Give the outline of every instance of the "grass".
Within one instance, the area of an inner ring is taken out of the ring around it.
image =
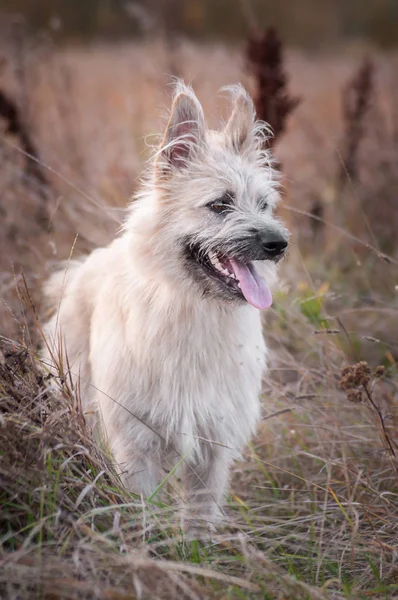
[[[264,417],[257,436],[234,469],[224,524],[210,545],[185,541],[178,520],[179,487],[170,475],[152,498],[145,500],[123,490],[106,453],[92,441],[66,377],[48,378],[39,370],[36,357],[40,287],[47,263],[84,252],[113,237],[147,155],[144,135],[160,130],[158,107],[167,104],[167,59],[158,43],[49,51],[41,61],[35,52],[29,54],[25,81],[16,80],[11,59],[1,84],[17,101],[22,89],[29,102],[28,123],[48,180],[42,189],[26,175],[19,140],[6,134],[1,138],[0,313],[0,596],[7,598],[107,598],[314,599],[392,598],[398,595],[397,543],[398,531],[397,426],[398,422],[397,329],[397,247],[390,246],[391,196],[398,191],[388,167],[397,157],[393,143],[394,121],[387,108],[394,105],[394,55],[375,57],[375,97],[358,151],[356,179],[341,186],[339,155],[346,135],[340,109],[341,95],[357,64],[355,54],[310,57],[288,52],[287,68],[293,94],[302,98],[275,150],[283,166],[285,189],[284,214],[293,233],[293,248],[282,269],[280,290],[263,326],[273,352],[263,394]],[[213,93],[221,86],[241,79],[250,89],[253,83],[243,71],[240,49],[185,45],[180,59],[183,75],[193,81],[211,121],[216,115]],[[367,360],[372,376],[366,384],[371,402],[359,380],[346,389],[341,384],[342,368]],[[373,117],[388,112],[390,125],[381,145]],[[321,227],[313,229],[313,201],[322,202]],[[374,231],[375,212],[367,213],[371,192],[378,206],[377,235]],[[375,174],[369,157],[383,155],[384,167]],[[377,366],[384,365],[383,376],[373,376]],[[384,231],[388,242],[388,257],[382,240]]]
[[[368,469],[364,469],[364,450],[356,452],[360,457],[350,456],[337,436],[332,459],[316,453],[317,440],[307,435],[312,426],[293,411],[275,413],[280,426],[274,433],[285,441],[283,445],[270,435],[266,445],[262,432],[235,470],[231,494],[228,500],[226,525],[210,545],[184,541],[176,514],[175,490],[165,482],[163,493],[146,501],[123,490],[110,465],[93,442],[65,383],[56,394],[56,382],[45,382],[36,366],[34,355],[25,348],[4,340],[1,344],[3,360],[0,372],[2,405],[1,449],[2,565],[0,587],[10,597],[30,596],[70,598],[91,597],[108,598],[147,597],[276,598],[344,598],[387,597],[397,591],[393,558],[397,524],[393,514],[395,477],[386,470],[385,459],[372,457]],[[351,451],[357,446],[362,427],[355,425]],[[308,438],[303,441],[298,430],[302,426]],[[325,427],[325,419],[317,419],[319,428]],[[286,414],[291,422],[283,423]]]

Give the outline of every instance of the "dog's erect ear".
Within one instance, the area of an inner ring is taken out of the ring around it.
[[[158,155],[156,166],[158,174],[164,177],[171,174],[172,169],[180,169],[185,167],[204,141],[205,133],[204,117],[202,108],[191,88],[181,84],[174,99],[170,117]]]
[[[231,115],[225,127],[224,132],[227,144],[231,146],[234,151],[239,152],[249,147],[252,141],[253,133],[253,127],[255,120],[255,111],[253,103],[250,97],[241,85],[225,88],[232,96],[234,100]]]

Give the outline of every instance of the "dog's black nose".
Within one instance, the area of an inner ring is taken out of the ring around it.
[[[271,259],[278,259],[282,257],[288,245],[288,242],[286,238],[279,234],[263,233],[260,237],[262,247],[266,254],[266,258]]]

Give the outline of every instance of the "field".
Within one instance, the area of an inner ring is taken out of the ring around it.
[[[0,593],[3,598],[93,598],[114,600],[140,598],[239,599],[349,599],[398,597],[398,239],[398,111],[398,57],[374,52],[365,85],[361,46],[319,56],[286,50],[285,63],[290,93],[301,100],[274,146],[283,174],[283,216],[292,232],[292,248],[281,269],[281,283],[272,309],[264,316],[264,332],[273,351],[263,393],[263,419],[257,436],[234,469],[224,524],[210,545],[184,541],[177,518],[179,486],[170,475],[155,495],[146,501],[125,491],[119,483],[106,450],[94,444],[86,427],[66,372],[46,381],[38,370],[36,352],[43,310],[39,285],[54,263],[107,243],[117,233],[126,206],[162,130],[170,95],[170,69],[177,70],[195,89],[212,126],[228,115],[224,97],[215,93],[224,85],[240,81],[253,92],[256,83],[245,65],[243,48],[185,43],[172,51],[158,42],[57,50],[47,44],[5,45],[0,75],[0,89],[18,105],[24,127],[37,148],[38,163],[27,160],[22,137],[3,118],[0,141]],[[365,108],[359,117],[352,108],[361,95]]]

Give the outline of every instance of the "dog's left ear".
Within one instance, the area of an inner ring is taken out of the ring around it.
[[[205,138],[205,127],[203,110],[193,91],[188,87],[182,84],[179,91],[174,98],[170,117],[158,155],[156,163],[156,168],[158,176],[167,177],[171,175],[173,169],[181,169],[185,167],[193,156],[197,153]]]
[[[255,120],[255,111],[253,102],[243,87],[239,85],[231,88],[225,88],[231,93],[234,98],[233,106],[231,115],[225,127],[224,132],[227,144],[236,152],[240,152],[250,147],[253,137],[253,128]]]

